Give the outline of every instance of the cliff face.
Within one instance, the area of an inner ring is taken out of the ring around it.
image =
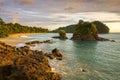
[[[98,32],[96,27],[93,23],[80,21],[79,22],[75,27],[75,30],[73,34],[73,37],[70,39],[75,40],[87,41],[86,40],[88,41],[91,40],[97,40],[98,38]]]

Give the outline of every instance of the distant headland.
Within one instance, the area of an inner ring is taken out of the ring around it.
[[[108,34],[110,29],[109,28],[109,27],[105,25],[105,24],[100,21],[92,21],[94,22],[90,22],[93,23],[96,27],[97,29],[99,34]],[[52,32],[56,32],[55,33],[61,30],[65,30],[67,34],[68,33],[73,33],[75,28],[76,24],[71,24],[73,25],[69,25],[64,27],[59,27],[59,28],[52,31]],[[82,21],[83,21],[83,20],[82,19]]]

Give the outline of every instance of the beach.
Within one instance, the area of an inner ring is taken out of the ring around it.
[[[24,37],[24,36],[35,34],[39,34],[37,33],[19,33],[15,34],[10,34],[9,37],[4,38],[0,38],[0,41],[12,46],[14,46],[18,44],[19,43],[23,43],[27,40],[25,39],[29,40],[31,38]],[[22,37],[22,36],[23,36],[23,37]]]

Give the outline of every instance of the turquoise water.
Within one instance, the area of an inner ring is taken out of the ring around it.
[[[109,34],[102,34],[99,36],[114,40],[117,42],[104,41],[106,42],[96,41],[78,41],[66,40],[52,39],[51,37],[56,35],[58,34],[54,34],[50,33],[48,34],[38,34],[30,35],[29,38],[31,38],[33,40],[45,40],[49,39],[53,40],[54,43],[52,44],[36,44],[36,46],[32,48],[34,49],[41,50],[48,52],[49,54],[51,50],[55,48],[58,48],[63,54],[64,58],[62,61],[54,60],[50,60],[50,63],[53,68],[55,68],[55,71],[60,74],[62,75],[62,80],[120,80],[120,35],[119,33]],[[67,34],[68,37],[71,38],[72,34]],[[83,69],[86,71],[84,72],[80,71]]]

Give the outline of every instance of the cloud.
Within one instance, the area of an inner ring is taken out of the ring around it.
[[[4,6],[4,1],[2,0],[0,2],[0,7]]]
[[[68,7],[63,10],[65,10],[70,11],[76,9],[72,7]]]
[[[56,27],[63,26],[76,23],[79,19],[90,20],[102,20],[102,21],[107,19],[107,20],[111,19],[112,20],[118,20],[120,19],[119,14],[120,16],[120,4],[119,6],[120,0],[85,0],[0,0],[0,5],[4,5],[2,6],[0,6],[0,17],[7,21],[8,22],[18,22],[21,24],[36,26],[42,26],[46,27],[51,28],[51,26],[55,28]],[[109,12],[118,13],[117,16],[115,16],[112,14],[109,15],[108,13],[100,13],[103,12]],[[100,15],[98,16],[96,18],[96,15]],[[114,17],[109,17],[109,16],[113,16]],[[104,15],[102,14],[106,14],[107,15]],[[102,17],[100,16],[102,15]],[[92,13],[93,12],[95,13]]]
[[[33,0],[13,0],[14,3],[20,5],[31,5],[33,2]]]

